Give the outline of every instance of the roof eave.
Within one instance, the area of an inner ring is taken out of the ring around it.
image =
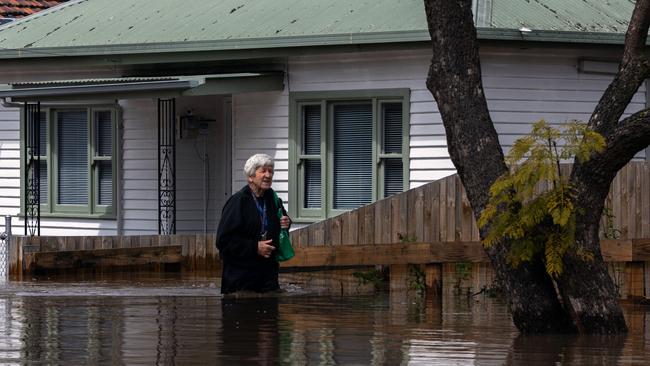
[[[95,45],[87,46],[5,49],[0,54],[0,60],[39,58],[53,58],[95,56],[107,56],[148,55],[190,52],[214,52],[266,50],[308,47],[364,45],[375,44],[395,44],[413,42],[425,42],[431,40],[427,30],[406,31],[367,33],[356,33],[329,35],[260,38],[250,39],[235,39],[212,41],[178,42],[142,44],[108,45]],[[514,29],[484,28],[477,28],[478,40],[543,42],[612,45],[623,44],[625,35],[617,33],[540,30],[522,31]]]

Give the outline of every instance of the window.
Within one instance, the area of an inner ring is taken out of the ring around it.
[[[297,220],[310,221],[333,216],[403,191],[408,180],[408,136],[409,90],[395,90],[291,93],[290,98],[290,131],[290,207],[292,216]]]
[[[115,165],[113,161],[115,130],[116,110],[112,107],[72,107],[68,108],[46,108],[41,110],[40,121],[40,191],[41,211],[43,215],[55,215],[112,216],[114,204],[114,175]]]

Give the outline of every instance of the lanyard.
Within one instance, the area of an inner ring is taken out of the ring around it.
[[[253,194],[253,198],[259,215],[260,217],[261,225],[261,229],[260,233],[263,233],[267,231],[268,221],[268,219],[266,209],[266,203],[263,197],[262,198],[262,202],[261,206],[256,196]]]

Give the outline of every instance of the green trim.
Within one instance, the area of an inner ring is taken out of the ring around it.
[[[55,212],[51,213],[45,212],[41,212],[41,218],[68,218],[91,219],[97,219],[114,220],[116,216],[112,213],[101,213],[89,214],[70,212]],[[23,216],[23,213],[19,214]]]
[[[117,165],[114,160],[117,144],[117,111],[119,106],[112,104],[97,104],[92,106],[66,105],[49,106],[40,109],[46,116],[47,140],[45,141],[48,166],[47,175],[48,175],[47,200],[41,204],[41,217],[48,217],[115,219],[114,209],[116,201],[116,181]],[[88,128],[87,146],[88,192],[88,205],[71,205],[57,204],[58,198],[58,168],[56,128],[56,113],[62,111],[76,111],[86,109]],[[96,133],[94,124],[95,120],[94,111],[111,111],[112,156],[94,157],[96,147],[95,139]],[[113,161],[112,167],[113,171],[112,181],[113,201],[110,206],[99,205],[95,202],[98,192],[98,179],[94,161],[109,160]],[[21,108],[21,129],[20,133],[21,145],[21,166],[20,170],[21,182],[21,207],[20,214],[24,216],[24,192],[25,160],[24,154],[25,134],[25,119],[24,112]]]
[[[320,134],[321,139],[320,144],[320,155],[306,155],[297,149],[303,145],[301,141],[303,136],[302,125],[302,111],[305,106],[320,106],[321,114],[321,122],[323,121],[326,115],[323,110],[325,103],[308,103],[298,102],[296,108],[297,121],[295,124],[295,139],[294,150],[295,163],[291,166],[295,166],[297,187],[304,187],[304,172],[305,166],[302,162],[305,160],[317,160],[321,162],[321,187],[325,187],[325,180],[323,172],[324,162],[323,153],[325,147],[325,143],[322,137],[326,136],[325,129],[325,124],[321,123],[321,129]],[[304,217],[323,217],[325,207],[323,206],[324,202],[321,196],[321,207],[317,209],[303,208],[303,204],[305,198],[303,189],[297,189],[295,194],[297,200],[289,202],[299,202],[302,204],[298,208],[297,216]]]
[[[347,211],[333,208],[333,151],[330,147],[333,143],[332,110],[335,103],[342,102],[371,102],[373,111],[372,154],[373,167],[372,178],[372,202],[383,198],[383,158],[401,158],[403,165],[403,187],[406,191],[409,187],[409,153],[410,89],[379,89],[377,90],[355,90],[312,92],[295,92],[289,94],[289,187],[290,213],[295,222],[302,223],[311,223],[327,217],[332,217]],[[383,154],[383,144],[381,107],[383,103],[402,102],[402,154]],[[305,155],[300,151],[302,144],[302,108],[311,105],[320,105],[321,115],[321,147],[320,156]],[[322,205],[321,209],[304,209],[304,166],[302,162],[310,159],[319,159],[321,163],[321,169]]]

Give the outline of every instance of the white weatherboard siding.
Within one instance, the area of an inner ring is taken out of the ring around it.
[[[19,168],[20,164],[20,114],[18,109],[0,108],[0,216],[15,215],[19,212],[20,200],[20,172]],[[0,223],[4,227],[4,220]]]
[[[195,117],[204,121],[205,129],[193,129],[185,130],[184,137],[177,141],[177,233],[199,233],[204,231],[215,232],[222,206],[229,195],[230,182],[226,181],[226,171],[228,164],[226,127],[223,118],[223,100],[215,96],[189,97],[177,99],[177,114],[184,115],[190,110]]]
[[[218,96],[177,98],[177,114],[183,114],[190,106],[196,115],[212,120],[205,136],[209,164],[208,231],[214,231],[224,201],[230,193],[238,190],[246,183],[241,171],[245,160],[254,153],[265,152],[277,159],[274,187],[285,201],[288,197],[288,141],[289,111],[289,92],[405,88],[410,89],[410,169],[409,184],[411,188],[454,173],[447,149],[445,133],[436,104],[425,85],[430,56],[428,48],[414,51],[373,52],[294,57],[289,60],[284,91],[237,94],[232,96],[232,126],[230,133],[225,122],[224,100]],[[533,49],[513,51],[505,48],[484,48],[482,56],[484,85],[492,118],[505,150],[509,148],[515,139],[529,132],[531,123],[543,118],[554,125],[570,119],[586,120],[613,76],[578,72],[578,60],[584,56],[572,50]],[[119,101],[122,111],[122,125],[119,131],[122,152],[120,192],[124,235],[158,233],[157,158],[157,104],[155,98]],[[203,134],[177,141],[178,232],[202,232],[204,225],[203,204],[206,200],[203,189]],[[20,208],[20,145],[19,110],[15,108],[0,108],[0,215],[18,215]],[[116,220],[42,218],[42,235],[112,235],[117,233]],[[646,106],[646,88],[642,86],[626,112],[636,111]],[[84,77],[75,71],[53,77],[58,79]],[[612,56],[593,49],[588,56],[594,59]],[[0,81],[7,82],[19,77],[0,71]],[[23,233],[22,221],[14,217],[14,232]],[[228,151],[228,139],[232,139],[232,149]],[[636,158],[646,158],[642,151]],[[102,75],[111,76],[105,70]]]
[[[190,109],[193,115],[206,121],[207,130],[201,131],[194,129],[185,132],[183,139],[177,139],[176,160],[177,168],[176,175],[177,233],[199,233],[205,231],[214,232],[227,191],[225,179],[226,155],[223,150],[226,140],[221,98],[213,96],[205,97],[187,97],[177,99],[176,111],[178,115],[186,115]],[[123,164],[122,183],[123,201],[122,206],[124,235],[158,234],[158,138],[157,101],[153,99],[121,100],[123,111]],[[208,157],[206,163],[209,167],[204,170],[204,161],[206,153]],[[204,182],[209,178],[207,190],[204,190]],[[207,215],[205,216],[204,206],[207,201]]]
[[[232,185],[233,192],[239,191],[246,183],[243,173],[243,167],[247,159],[255,153],[266,153],[275,159],[275,170],[273,187],[286,205],[287,210],[289,205],[288,198],[288,139],[289,135],[288,108],[288,95],[285,88],[285,92],[268,92],[237,94],[232,96],[232,110],[233,126],[232,130],[233,140]]]
[[[123,122],[122,133],[122,182],[121,186],[123,225],[123,235],[158,234],[157,214],[158,210],[158,195],[157,191],[158,173],[157,168],[158,164],[157,155],[158,148],[157,103],[155,99],[135,99],[120,101]]]
[[[555,55],[551,52],[545,55],[534,55],[530,56],[489,54],[482,56],[482,66],[484,86],[490,112],[502,145],[507,152],[516,139],[530,132],[530,123],[543,119],[556,126],[568,120],[588,120],[603,92],[613,77],[612,75],[583,73],[578,71],[578,57],[574,55]],[[646,106],[646,87],[644,83],[633,98],[624,116],[642,109]],[[645,152],[639,152],[637,159],[645,159]]]
[[[555,125],[573,119],[586,121],[613,75],[582,73],[578,71],[578,59],[584,55],[565,50],[522,51],[515,55],[497,50],[488,50],[482,53],[482,68],[485,91],[490,111],[504,151],[508,150],[516,139],[530,132],[531,124],[542,118]],[[411,92],[410,115],[410,187],[413,188],[456,172],[449,158],[445,133],[437,106],[425,84],[430,60],[430,50],[424,49],[417,51],[407,51],[307,56],[292,59],[289,66],[289,88],[291,92],[367,89],[409,88]],[[645,85],[640,88],[626,112],[634,112],[646,107]],[[590,52],[590,57],[612,57],[597,50]],[[637,159],[645,159],[645,152],[639,152]]]
[[[449,160],[444,129],[434,101],[425,84],[430,56],[424,51],[402,51],[398,52],[364,53],[341,55],[327,55],[314,57],[310,56],[293,59],[289,67],[290,92],[344,90],[409,88],[411,93],[410,111],[410,160],[410,187],[414,188],[427,182],[453,174],[455,170]]]

